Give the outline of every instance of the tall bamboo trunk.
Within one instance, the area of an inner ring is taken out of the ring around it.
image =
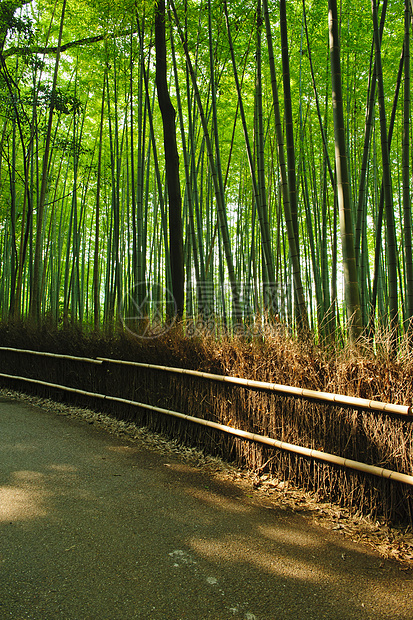
[[[380,130],[382,157],[383,173],[383,183],[386,217],[386,241],[387,257],[388,279],[388,290],[390,321],[391,343],[393,351],[396,345],[398,333],[398,296],[397,273],[397,251],[393,201],[389,148],[385,107],[385,97],[383,79],[383,74],[381,56],[381,44],[379,34],[376,1],[372,0],[372,10],[374,34],[374,40],[376,53],[375,58],[377,72],[378,86],[378,97],[380,121]]]
[[[195,73],[189,53],[188,46],[183,34],[178,15],[173,0],[171,0],[171,4],[184,51],[188,69],[191,79],[195,98],[198,109],[203,130],[209,165],[213,183],[217,207],[218,217],[227,266],[232,295],[234,322],[238,324],[242,322],[242,313],[240,301],[239,285],[237,281],[234,266],[225,205],[225,199],[219,181],[208,124],[198,87]]]
[[[340,47],[338,29],[337,5],[336,0],[329,0],[328,4],[329,12],[329,31],[333,113],[334,123],[336,161],[337,195],[342,246],[346,312],[350,342],[356,342],[362,333],[362,320],[361,316],[359,286],[355,258],[352,215],[352,205],[345,130],[342,93]]]
[[[56,56],[53,79],[51,100],[50,105],[43,160],[40,193],[37,209],[35,246],[34,256],[33,275],[30,304],[30,319],[33,324],[38,325],[41,319],[42,269],[42,253],[45,203],[48,181],[49,158],[52,132],[55,92],[56,92],[60,55],[66,4],[66,0],[63,0]]]
[[[411,9],[410,0],[405,0],[405,27],[404,50],[404,98],[403,121],[403,140],[402,163],[403,193],[404,246],[405,258],[406,283],[405,306],[405,312],[409,331],[410,333],[413,327],[411,320],[413,316],[413,267],[412,244],[411,215],[410,184],[410,73],[410,47],[411,25]]]
[[[263,10],[265,23],[271,75],[271,81],[273,100],[274,116],[281,180],[282,193],[286,227],[293,274],[294,289],[299,315],[299,329],[305,333],[309,331],[309,323],[301,275],[301,269],[295,229],[293,218],[291,211],[290,196],[286,163],[284,151],[284,138],[281,120],[274,56],[272,37],[267,0],[263,0]]]
[[[101,214],[100,210],[101,196],[101,176],[102,164],[103,130],[104,118],[105,100],[106,78],[106,70],[103,79],[99,134],[98,157],[97,169],[96,192],[95,232],[94,260],[93,267],[93,301],[94,323],[94,329],[98,331],[100,323],[100,241],[100,224]]]
[[[299,255],[298,207],[298,201],[296,177],[296,162],[294,140],[294,130],[292,112],[290,73],[288,39],[287,19],[286,12],[286,0],[280,0],[280,22],[281,44],[283,75],[284,108],[285,124],[286,149],[288,172],[288,181],[290,205],[292,219],[297,249]]]
[[[238,98],[238,104],[241,116],[248,161],[249,163],[251,179],[255,201],[257,209],[260,227],[263,258],[263,262],[266,284],[270,291],[275,291],[275,280],[274,263],[272,255],[271,240],[269,226],[268,213],[265,194],[265,183],[261,175],[262,183],[260,184],[256,173],[246,120],[240,83],[237,68],[230,27],[226,2],[224,2],[224,8],[234,76]],[[262,117],[261,119],[261,133],[258,134],[261,139],[261,146],[260,151],[262,155],[263,147],[263,140]],[[258,22],[257,27],[257,36],[262,24]],[[259,13],[258,20],[261,20],[261,8],[259,4]],[[260,62],[260,55],[258,55],[257,62]],[[261,68],[257,67],[258,76]]]

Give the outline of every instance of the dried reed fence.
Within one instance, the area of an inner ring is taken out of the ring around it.
[[[169,410],[278,440],[408,475],[413,475],[412,416],[410,407],[375,403],[343,396],[331,402],[321,400],[321,395],[309,390],[275,388],[240,379],[231,382],[223,377],[188,371],[171,372],[164,367],[104,358],[94,359],[0,347],[0,371],[3,384],[14,383],[15,387],[41,395],[102,409],[119,418],[131,421],[237,463],[258,472],[267,472],[281,480],[314,492],[323,500],[330,500],[363,514],[384,518],[395,523],[412,522],[413,486],[338,466],[221,432],[216,428],[202,426],[186,419],[171,417],[153,410],[135,406],[125,401],[140,402],[159,409]],[[49,384],[31,384],[10,376],[26,377]],[[63,392],[51,384],[68,386],[74,392]],[[90,393],[105,395],[119,400],[93,398]]]

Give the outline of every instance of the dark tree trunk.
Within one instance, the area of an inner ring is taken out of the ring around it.
[[[179,173],[179,158],[177,146],[175,118],[176,113],[171,101],[168,89],[167,78],[165,23],[165,0],[159,0],[156,5],[155,18],[156,75],[156,82],[159,105],[162,117],[164,136],[165,166],[169,205],[169,226],[170,258],[173,294],[176,305],[178,316],[182,316],[184,307],[184,268],[183,245],[182,214],[181,215],[182,203]]]

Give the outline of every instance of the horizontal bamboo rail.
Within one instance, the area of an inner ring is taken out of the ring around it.
[[[164,366],[102,357],[96,359],[44,352],[7,347],[0,347],[0,351],[9,351],[79,361],[89,362],[94,364],[111,363],[125,365],[198,377],[214,381],[236,385],[251,389],[270,391],[283,396],[328,403],[333,406],[366,410],[389,414],[407,416],[413,416],[413,405],[400,405],[365,399],[332,393],[318,391],[272,383],[214,374],[187,369]]]
[[[236,377],[225,376],[186,369],[156,365],[99,357],[97,359],[107,362],[115,363],[168,372],[199,377],[219,382],[232,384],[252,389],[270,391],[285,396],[320,402],[324,402],[336,406],[374,411],[389,414],[409,416],[413,416],[413,407],[408,405],[399,405],[331,393],[323,392],[266,382],[257,381]]]
[[[19,348],[4,347],[0,346],[0,351],[7,351],[23,353],[35,355],[40,356],[71,360],[78,361],[88,362],[94,364],[100,365],[103,363],[101,359],[96,359],[83,357],[79,357],[61,354],[57,354],[48,352],[43,352],[32,350],[19,349]]]
[[[26,382],[30,382],[55,389],[60,389],[84,396],[125,404],[171,416],[225,432],[243,439],[261,443],[279,449],[347,468],[413,486],[413,476],[352,460],[316,450],[288,443],[265,436],[252,433],[224,425],[211,421],[139,402],[78,389],[15,375],[0,373],[0,377]]]

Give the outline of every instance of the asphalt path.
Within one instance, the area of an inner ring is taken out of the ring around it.
[[[42,408],[0,398],[0,618],[43,620],[120,620],[137,619],[162,620],[199,619],[290,620],[392,620],[413,618],[413,575],[333,532],[321,528],[297,514],[258,502],[232,481],[222,481],[201,468],[193,467],[177,455],[167,456],[74,418],[59,416]]]

